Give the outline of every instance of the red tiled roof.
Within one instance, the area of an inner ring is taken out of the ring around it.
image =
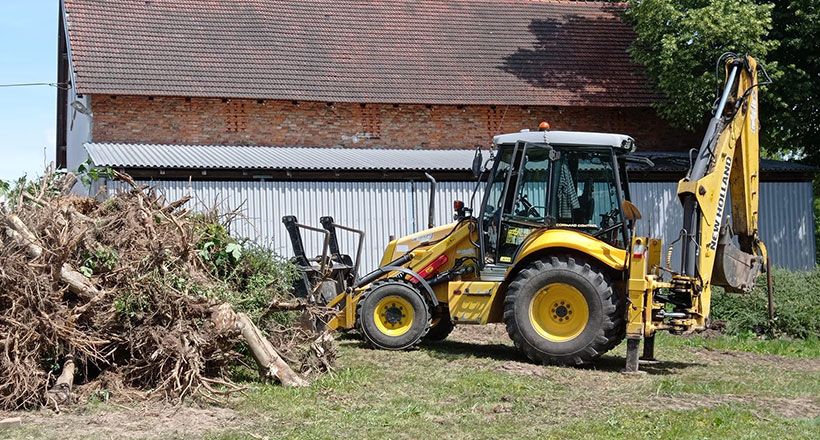
[[[156,95],[385,103],[646,106],[658,98],[639,68],[631,63],[627,50],[635,34],[620,18],[624,5],[608,3],[511,0],[338,1],[324,0],[65,0],[72,59],[79,93]]]

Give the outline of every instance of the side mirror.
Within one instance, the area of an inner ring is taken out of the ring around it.
[[[622,209],[626,220],[632,221],[641,219],[641,214],[638,208],[634,204],[627,200],[622,201]]]
[[[471,166],[472,172],[475,178],[479,178],[482,173],[483,159],[483,155],[480,149],[476,149],[476,152]]]

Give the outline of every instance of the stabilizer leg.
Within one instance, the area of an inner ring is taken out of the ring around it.
[[[643,353],[640,359],[640,364],[647,365],[653,365],[659,363],[654,354],[655,350],[655,334],[645,337],[643,340]]]
[[[626,364],[624,369],[621,372],[625,374],[639,374],[644,373],[639,370],[639,351],[641,339],[639,338],[628,338],[627,343]]]

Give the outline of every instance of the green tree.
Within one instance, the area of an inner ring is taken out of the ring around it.
[[[701,128],[707,119],[715,99],[715,90],[723,80],[715,75],[715,62],[724,52],[749,53],[763,60],[777,46],[777,42],[766,38],[772,27],[772,4],[759,4],[752,0],[631,0],[626,14],[633,24],[637,36],[630,52],[634,60],[645,67],[650,78],[666,98],[655,105],[660,116],[677,126],[692,130]]]
[[[768,54],[767,59],[777,62],[778,76],[777,81],[772,84],[767,92],[772,97],[764,101],[761,110],[765,122],[763,134],[767,145],[772,149],[777,149],[788,157],[796,157],[815,165],[820,165],[820,81],[820,2],[816,0],[776,1],[772,14],[773,24],[769,37],[780,44]]]
[[[636,39],[631,49],[633,59],[645,67],[650,78],[667,99],[657,104],[658,113],[674,125],[692,130],[701,128],[707,119],[715,98],[715,91],[723,79],[715,75],[715,62],[723,52],[749,53],[762,62],[775,81],[761,92],[761,143],[767,153],[782,157],[799,159],[820,166],[820,39],[820,3],[816,0],[783,0],[779,1],[745,0],[630,0],[626,15],[635,28]]]
[[[631,49],[633,59],[645,67],[650,78],[666,98],[657,104],[658,114],[672,124],[692,131],[704,126],[714,102],[716,90],[723,78],[715,75],[715,61],[724,52],[749,53],[764,64],[774,83],[761,89],[761,145],[765,154],[782,159],[798,160],[820,166],[820,5],[817,0],[630,0],[626,14],[636,31],[636,39]],[[815,180],[815,224],[818,261],[820,261],[820,180]]]

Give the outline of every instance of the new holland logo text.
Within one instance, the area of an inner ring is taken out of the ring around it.
[[[721,224],[726,203],[727,192],[730,176],[732,157],[727,156],[720,188],[717,209],[713,225],[712,237],[710,242],[707,247],[712,250],[716,250],[718,242]]]

